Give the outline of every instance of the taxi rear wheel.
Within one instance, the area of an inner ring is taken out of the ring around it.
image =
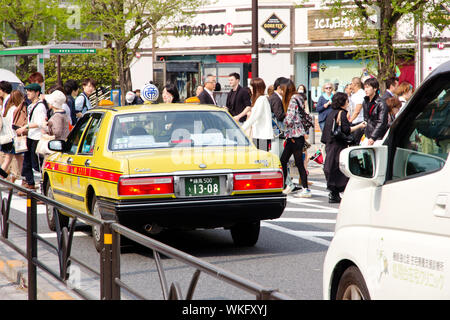
[[[359,269],[355,266],[351,266],[346,269],[341,278],[338,285],[336,297],[337,300],[370,300],[370,296],[366,285],[363,277]]]
[[[254,246],[258,240],[260,231],[260,221],[256,221],[258,222],[239,223],[231,227],[230,230],[233,241],[235,245],[240,246]]]
[[[48,226],[51,231],[56,231],[56,215],[58,215],[58,217],[60,224],[61,229],[64,227],[68,227],[69,223],[69,217],[64,215],[59,212],[59,210],[48,204],[46,206],[46,212],[47,222]],[[52,189],[49,181],[47,181],[45,191],[45,195],[49,198],[53,200],[54,200],[53,190]]]

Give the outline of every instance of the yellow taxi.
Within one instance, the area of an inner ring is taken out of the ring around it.
[[[232,239],[236,245],[252,246],[259,240],[260,220],[275,219],[281,216],[286,205],[286,197],[283,193],[283,176],[278,156],[257,149],[226,110],[218,107],[188,104],[153,104],[149,105],[118,107],[98,107],[87,112],[77,123],[66,140],[54,140],[49,142],[49,147],[54,153],[47,158],[43,166],[43,189],[46,195],[62,203],[102,219],[113,219],[126,226],[151,235],[166,229],[226,228],[231,230]],[[55,230],[55,213],[63,225],[67,225],[69,217],[58,213],[53,207],[47,207],[47,219],[50,229]],[[100,232],[93,226],[93,236],[96,249],[100,248]]]

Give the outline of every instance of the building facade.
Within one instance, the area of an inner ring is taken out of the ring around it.
[[[259,0],[258,15],[259,61],[259,76],[265,80],[267,86],[273,83],[276,78],[282,76],[290,78],[298,85],[303,84],[308,88],[311,102],[316,102],[321,93],[323,84],[327,82],[333,83],[338,90],[342,90],[352,77],[361,76],[366,65],[364,61],[355,60],[349,52],[356,49],[358,36],[348,26],[348,22],[341,15],[330,17],[330,8],[323,5],[321,0],[304,2],[296,6],[296,1],[277,1]],[[167,36],[160,36],[144,41],[138,56],[134,62],[131,71],[132,75],[133,89],[140,88],[151,80],[160,85],[167,81],[176,82],[183,99],[195,95],[196,86],[203,83],[204,77],[208,74],[216,75],[222,91],[229,91],[228,76],[231,72],[241,73],[241,85],[247,86],[251,77],[251,63],[252,15],[251,0],[218,0],[215,4],[203,7],[192,20],[167,31]],[[418,46],[417,30],[408,24],[402,24],[396,35],[396,45],[408,50],[416,50]],[[401,80],[407,80],[414,86],[417,63],[412,61],[408,64],[399,66]],[[429,48],[431,43],[427,36],[432,31],[430,26],[422,26],[423,40],[420,44],[425,48]],[[445,53],[450,50],[450,36],[448,26],[442,33]],[[428,67],[422,66],[423,71]]]

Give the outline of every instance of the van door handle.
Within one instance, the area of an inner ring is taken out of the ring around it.
[[[88,158],[85,162],[85,166],[90,166],[91,162],[90,158],[89,160]]]
[[[438,194],[433,208],[433,214],[438,217],[441,217],[450,218],[450,194],[446,193],[440,193],[442,194]]]
[[[73,162],[73,158],[69,157],[67,160],[67,164],[72,164]]]

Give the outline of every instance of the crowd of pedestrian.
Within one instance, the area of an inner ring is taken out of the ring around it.
[[[0,153],[2,160],[0,166],[0,176],[11,181],[21,178],[23,187],[35,190],[34,172],[40,172],[45,154],[39,146],[39,142],[54,139],[66,139],[75,124],[91,106],[90,97],[96,89],[96,80],[88,78],[82,81],[80,87],[77,81],[70,79],[65,82],[63,86],[53,86],[45,95],[42,90],[44,80],[42,74],[36,72],[29,76],[24,95],[20,90],[12,90],[12,85],[6,81],[0,81],[1,128],[0,133]],[[267,85],[262,78],[252,78],[249,88],[240,86],[240,75],[232,72],[228,77],[230,89],[224,106],[252,140],[258,149],[274,153],[280,158],[285,184],[283,193],[287,194],[300,190],[293,197],[311,197],[308,180],[308,165],[309,132],[311,127],[314,129],[307,100],[308,89],[302,84],[296,88],[294,82],[288,78],[278,77],[273,84]],[[382,96],[379,91],[380,86],[376,78],[363,79],[355,76],[342,92],[336,92],[333,83],[325,83],[316,105],[319,126],[322,133],[321,141],[324,145],[325,160],[323,168],[329,192],[329,203],[340,203],[340,193],[344,191],[348,180],[339,170],[339,152],[350,145],[371,145],[382,139],[384,135],[413,93],[413,86],[406,82],[399,84],[397,78],[387,79],[386,90]],[[195,101],[203,104],[218,105],[214,92],[218,86],[215,76],[210,74],[205,77],[205,82],[196,88]],[[162,91],[162,98],[165,103],[180,103],[180,95],[175,84],[166,83]],[[126,105],[143,104],[139,89],[126,93]],[[299,173],[299,183],[297,187],[293,182],[288,164],[292,156]]]
[[[267,86],[263,79],[259,78],[252,79],[248,88],[243,88],[240,84],[240,74],[231,73],[228,79],[231,89],[228,93],[225,106],[236,121],[253,141],[257,148],[277,154],[280,158],[285,179],[285,195],[301,189],[293,197],[311,197],[311,192],[308,186],[308,173],[307,166],[309,158],[307,154],[309,129],[308,120],[310,112],[307,101],[307,88],[301,84],[296,88],[292,80],[284,77],[277,78],[274,83]],[[316,105],[319,126],[322,133],[321,140],[324,146],[324,159],[323,168],[329,192],[329,203],[337,203],[341,201],[340,193],[344,191],[348,180],[339,170],[339,154],[344,148],[354,145],[372,145],[381,139],[413,93],[413,86],[407,82],[399,83],[398,78],[390,78],[385,83],[386,91],[381,95],[378,79],[364,75],[361,77],[354,77],[350,83],[345,86],[344,92],[337,92],[335,86],[328,82],[323,84],[322,91]],[[208,75],[203,86],[199,86],[197,95],[201,104],[218,105],[214,97],[215,76]],[[288,164],[292,155],[299,174],[299,186],[292,183]],[[338,127],[340,134],[335,133]]]
[[[73,127],[86,111],[92,107],[89,98],[96,89],[96,81],[92,79],[86,79],[82,81],[81,90],[77,81],[72,79],[67,80],[63,86],[53,86],[45,94],[42,90],[44,83],[43,75],[36,71],[27,78],[28,83],[24,88],[24,92],[17,90],[12,90],[12,85],[7,81],[0,81],[0,113],[1,117],[0,144],[1,163],[0,175],[12,182],[18,179],[22,179],[22,186],[31,190],[37,189],[35,181],[35,173],[40,174],[44,158],[47,154],[48,149],[46,145],[42,143],[42,148],[38,147],[40,143],[55,139],[65,140]],[[19,192],[18,195],[25,196],[24,192]]]

